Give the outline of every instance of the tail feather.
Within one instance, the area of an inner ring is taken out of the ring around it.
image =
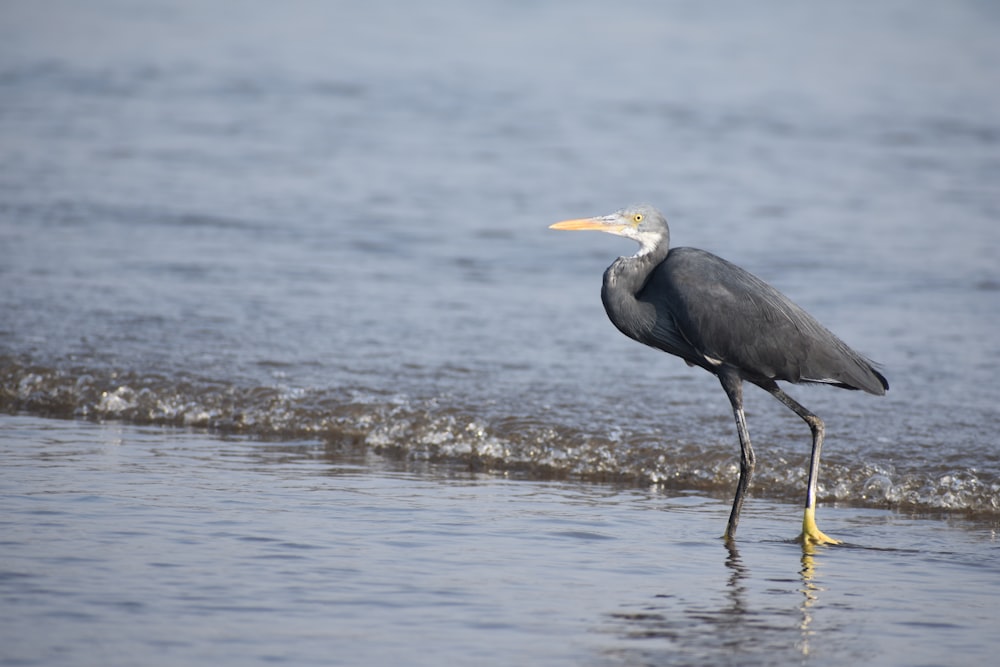
[[[862,357],[844,345],[840,355],[833,358],[827,358],[826,363],[810,364],[811,368],[802,369],[802,381],[806,382],[830,384],[842,388],[854,390],[862,390],[875,395],[883,395],[889,390],[889,384],[886,378],[878,369],[874,363]]]

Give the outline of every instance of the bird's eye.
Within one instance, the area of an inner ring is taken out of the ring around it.
[[[643,221],[644,217],[642,214],[638,213],[633,215],[633,221],[636,223],[640,223]]]

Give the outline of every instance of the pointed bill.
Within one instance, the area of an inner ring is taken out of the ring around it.
[[[586,218],[566,220],[550,225],[549,229],[562,230],[594,230],[615,233],[621,231],[625,226],[617,221],[617,217],[605,216],[607,217]]]

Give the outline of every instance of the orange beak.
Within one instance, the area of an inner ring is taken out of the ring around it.
[[[613,222],[607,217],[599,217],[597,218],[587,218],[566,220],[550,225],[549,229],[564,230],[594,230],[615,233],[619,232],[624,229],[625,225]]]

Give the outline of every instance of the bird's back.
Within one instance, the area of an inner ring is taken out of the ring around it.
[[[690,347],[681,356],[688,358],[692,349],[700,357],[688,360],[710,370],[723,364],[734,366],[749,381],[777,380],[827,383],[880,395],[888,388],[887,382],[870,361],[855,352],[805,311],[765,282],[737,266],[708,252],[691,248],[673,248],[650,274],[648,281],[636,296],[640,302],[652,305],[656,311],[656,325],[647,343],[677,354],[677,350],[656,343],[659,338],[665,341],[683,339]]]

